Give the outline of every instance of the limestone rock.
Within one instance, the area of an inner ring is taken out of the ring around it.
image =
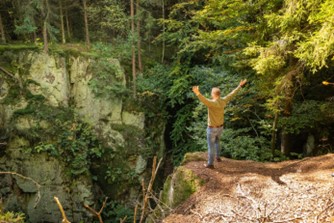
[[[125,140],[123,136],[120,132],[113,129],[112,129],[110,125],[106,125],[105,123],[100,123],[97,127],[96,125],[96,129],[101,138],[106,142],[106,146],[114,149],[115,150],[118,148],[123,148],[125,145]]]
[[[2,100],[8,95],[9,87],[8,83],[4,80],[0,80],[0,101]]]
[[[96,97],[90,88],[89,83],[93,75],[87,71],[90,64],[89,60],[79,57],[77,58],[73,58],[72,65],[70,69],[71,76],[70,81],[72,87],[71,94],[73,98],[75,104],[75,108],[78,113],[86,118],[86,120],[92,124],[95,124],[101,121],[101,120],[113,123],[121,123],[122,105],[122,100],[118,98],[115,98],[111,100]],[[125,81],[125,76],[123,75],[123,80]],[[123,84],[125,85],[124,81]]]
[[[138,174],[142,174],[145,170],[147,166],[147,161],[140,155],[139,155],[136,162],[135,172]]]
[[[11,119],[14,112],[20,109],[21,109],[25,108],[28,104],[28,102],[22,98],[18,98],[14,104],[7,104],[9,105],[0,104],[0,126],[7,127]]]
[[[144,129],[145,125],[145,114],[141,112],[136,114],[135,113],[131,113],[124,111],[122,114],[122,120],[125,125],[132,125],[138,127],[140,129]]]
[[[15,176],[14,177],[15,179],[17,184],[21,190],[25,193],[37,193],[38,191],[38,186],[37,188],[36,184],[29,180],[20,178],[21,177]]]
[[[48,100],[51,106],[68,106],[69,98],[69,85],[68,76],[66,70],[66,66],[63,65],[64,61],[64,58],[57,58],[53,56],[46,54],[42,54],[34,53],[32,56],[31,65],[28,78],[32,80],[40,85],[39,91],[41,91],[43,96]],[[55,61],[58,59],[60,61]]]

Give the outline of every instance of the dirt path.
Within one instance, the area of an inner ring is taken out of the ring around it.
[[[175,209],[173,213],[163,220],[164,223],[193,223],[234,222],[239,223],[262,222],[292,222],[297,223],[334,222],[334,179],[331,175],[334,170],[334,154],[327,155],[294,161],[288,161],[277,163],[262,163],[251,161],[240,161],[223,158],[223,162],[215,164],[215,170],[207,169],[203,166],[205,162],[201,161],[195,161],[185,164],[185,167],[191,170],[206,182],[203,187],[182,204]],[[206,157],[206,153],[201,154],[203,161]]]

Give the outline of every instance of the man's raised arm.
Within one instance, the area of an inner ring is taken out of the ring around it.
[[[201,94],[199,90],[199,86],[194,86],[193,85],[192,90],[201,102],[208,107],[213,107],[217,105],[213,102],[209,100]]]
[[[247,79],[243,79],[245,80],[241,80],[237,88],[235,89],[226,96],[223,98],[226,102],[229,102],[238,92],[247,82]]]

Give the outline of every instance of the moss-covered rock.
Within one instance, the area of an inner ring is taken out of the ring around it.
[[[174,208],[184,201],[188,198],[190,197],[190,195],[197,191],[203,183],[198,176],[197,176],[190,170],[183,166],[179,166],[172,175],[168,177],[164,186],[163,192],[162,195],[162,202],[168,205],[169,207]]]
[[[147,218],[146,223],[151,223],[155,222],[159,219],[164,217],[168,214],[170,210],[176,207],[186,200],[194,193],[203,185],[203,181],[196,175],[190,170],[183,166],[179,166],[179,167],[175,169],[174,173],[169,176],[164,183],[163,190],[161,194],[161,203],[160,207],[155,209],[153,213]]]
[[[196,161],[206,161],[207,159],[203,157],[203,152],[193,152],[191,153],[186,153],[183,159],[181,164],[184,165],[189,162]]]

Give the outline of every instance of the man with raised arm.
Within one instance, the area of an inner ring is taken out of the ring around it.
[[[223,130],[224,120],[224,108],[228,103],[246,83],[247,79],[240,81],[239,86],[226,96],[221,99],[221,95],[220,89],[216,87],[212,88],[211,95],[211,99],[208,99],[201,94],[199,90],[199,86],[193,86],[192,90],[196,95],[201,102],[208,108],[208,122],[207,133],[208,155],[208,162],[206,168],[214,169],[214,155],[217,162],[221,162],[220,155],[220,137]]]

